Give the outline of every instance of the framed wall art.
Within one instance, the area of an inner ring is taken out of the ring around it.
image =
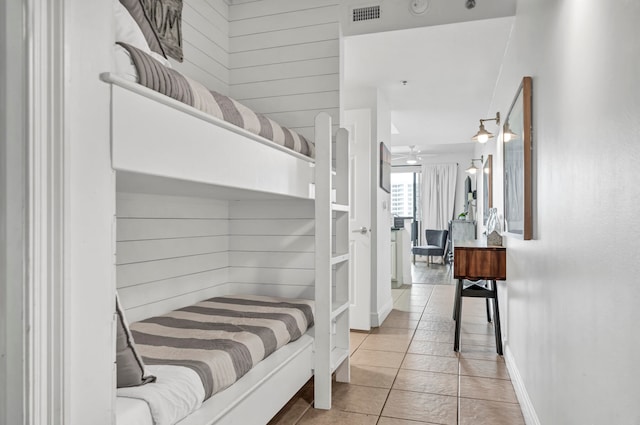
[[[385,142],[380,142],[380,187],[386,192],[390,193],[391,189],[390,177],[391,163],[391,154],[389,150],[384,143]]]
[[[504,156],[504,213],[505,231],[509,234],[525,240],[530,240],[533,236],[532,204],[533,200],[532,187],[532,170],[533,166],[532,149],[532,77],[524,77],[519,87],[502,128],[502,137]]]

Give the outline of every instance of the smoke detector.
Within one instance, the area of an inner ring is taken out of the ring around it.
[[[425,13],[426,13],[429,8],[430,4],[430,0],[411,0],[409,6],[409,8],[412,14],[417,15],[421,15]]]

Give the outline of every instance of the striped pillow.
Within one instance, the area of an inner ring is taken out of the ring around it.
[[[116,347],[117,388],[137,386],[156,381],[156,376],[145,374],[145,367],[143,362],[136,350],[133,338],[129,328],[117,295],[116,295],[117,332]]]

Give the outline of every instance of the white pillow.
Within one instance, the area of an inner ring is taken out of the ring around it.
[[[113,57],[114,61],[114,67],[113,67],[115,74],[120,76],[129,81],[137,83],[139,82],[139,78],[137,72],[130,55],[129,51],[120,45],[114,43],[114,53]]]
[[[158,61],[163,65],[166,67],[170,68],[172,67],[170,62],[168,59],[161,55],[157,53],[152,51],[150,54],[152,58],[156,59]]]
[[[124,6],[117,0],[113,0],[114,13],[115,19],[115,42],[123,42],[133,46],[143,51],[148,54],[151,54],[151,50],[146,40],[142,31],[136,22]]]

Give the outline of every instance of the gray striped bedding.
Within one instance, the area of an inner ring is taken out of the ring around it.
[[[173,69],[166,67],[141,50],[125,43],[119,42],[129,53],[137,71],[139,83],[155,91],[159,92],[198,109],[208,114],[233,124],[311,158],[315,158],[315,148],[314,144],[298,133],[280,125],[267,117],[254,111],[233,99],[216,92],[209,90],[200,83],[185,76]]]
[[[196,372],[202,381],[206,399],[232,384],[250,370],[253,366],[282,346],[297,339],[313,325],[314,304],[312,300],[292,299],[258,296],[238,295],[212,298],[188,307],[173,311],[165,315],[151,318],[129,325],[137,348],[146,365],[168,365],[185,366]]]

